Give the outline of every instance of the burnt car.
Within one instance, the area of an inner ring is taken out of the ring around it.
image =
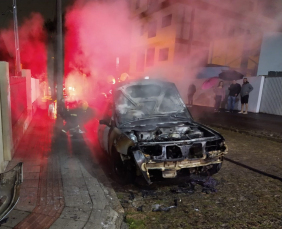
[[[182,100],[176,87],[173,83],[157,80],[146,79],[138,81],[130,82],[119,85],[113,90],[113,100],[108,102],[108,107],[102,120],[99,121],[98,138],[101,147],[107,154],[117,179],[125,183],[133,180],[137,174],[142,174],[148,183],[151,183],[151,172],[157,170],[161,172],[163,178],[173,178],[185,171],[185,175],[194,173],[204,175],[211,175],[218,172],[222,165],[223,157],[227,152],[227,148],[224,138],[216,131],[194,121],[189,111]]]

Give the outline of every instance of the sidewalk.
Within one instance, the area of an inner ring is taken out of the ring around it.
[[[210,107],[194,106],[191,108],[188,107],[194,119],[199,122],[203,124],[208,125],[212,127],[218,127],[231,130],[238,132],[244,133],[255,136],[262,137],[275,141],[282,142],[282,117],[280,116],[267,114],[257,113],[248,113],[247,115],[235,113],[229,113],[224,111],[220,112],[214,112],[214,109]]]
[[[23,165],[24,181],[21,187],[20,199],[14,210],[9,214],[7,223],[3,224],[1,228],[26,228],[34,229],[45,228],[60,229],[65,228],[69,229],[76,228],[93,228],[97,229],[108,228],[120,228],[123,220],[124,211],[119,202],[116,195],[109,182],[94,156],[94,151],[89,148],[82,136],[78,139],[71,139],[59,131],[55,127],[55,123],[47,117],[47,111],[39,109],[36,113],[28,129],[21,141],[13,159],[9,164],[7,170],[11,168],[20,161],[23,161]]]

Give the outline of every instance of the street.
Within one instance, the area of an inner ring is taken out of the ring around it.
[[[0,0],[0,7],[0,229],[174,229],[263,228],[282,229],[282,33],[282,0],[218,0],[214,1],[200,0],[101,0],[97,1],[79,0]]]
[[[119,228],[123,220],[128,224],[122,228],[146,228],[150,229],[161,228],[282,228],[282,160],[281,155],[282,143],[270,140],[223,129],[216,129],[225,137],[229,150],[226,156],[221,170],[211,178],[213,189],[205,190],[199,183],[192,187],[188,177],[183,177],[163,180],[157,177],[151,185],[147,185],[142,177],[138,177],[133,185],[120,185],[113,178],[109,160],[101,150],[98,143],[96,132],[97,124],[95,120],[86,126],[87,132],[83,136],[71,138],[62,133],[55,122],[47,119],[47,110],[38,110],[19,146],[15,156],[8,166],[10,168],[21,160],[24,164],[24,183],[22,184],[20,201],[9,216],[7,223],[3,224],[1,228],[98,228]]]
[[[282,145],[279,143],[226,130],[218,129],[225,137],[229,150],[222,167],[218,174],[212,177],[220,183],[216,186],[217,192],[206,194],[202,192],[202,188],[198,185],[193,193],[182,193],[174,194],[170,190],[183,183],[183,179],[178,182],[173,182],[167,181],[154,183],[151,187],[142,186],[140,187],[132,185],[124,187],[116,185],[117,194],[126,212],[126,222],[128,222],[131,228],[148,228],[152,229],[157,228],[167,229],[182,228],[282,228],[282,159],[281,155]],[[167,206],[173,205],[176,198],[179,205],[168,212],[152,212],[152,206],[156,204]],[[142,189],[150,190],[156,193],[142,198]],[[136,211],[139,206],[143,206],[143,211]]]

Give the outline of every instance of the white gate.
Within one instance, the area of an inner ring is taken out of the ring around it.
[[[282,115],[282,77],[266,77],[264,81],[261,103],[260,108],[260,112],[265,113],[277,115]]]

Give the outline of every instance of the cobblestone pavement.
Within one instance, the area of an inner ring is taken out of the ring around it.
[[[68,229],[75,228],[119,228],[123,220],[123,210],[107,178],[96,161],[92,151],[85,142],[82,136],[75,138],[71,138],[57,130],[55,127],[55,123],[46,116],[47,111],[41,110],[36,113],[26,133],[21,141],[13,159],[8,165],[7,170],[11,168],[20,161],[24,162],[23,167],[24,181],[21,187],[20,199],[14,210],[10,213],[7,223],[3,224],[0,228],[28,228],[32,229],[47,228],[64,228]]]
[[[126,212],[126,221],[129,225],[129,229],[161,229],[212,228],[282,228],[282,144],[277,142],[255,137],[226,130],[218,129],[226,139],[229,148],[229,152],[219,173],[212,176],[219,183],[216,187],[217,191],[209,194],[202,192],[202,187],[197,185],[194,191],[189,193],[175,193],[171,191],[178,188],[185,183],[186,179],[166,180],[158,181],[149,187],[139,181],[134,185],[122,186],[112,183]],[[177,208],[172,208],[167,212],[153,212],[152,209],[158,204],[164,206],[175,206],[175,200],[177,203]]]

